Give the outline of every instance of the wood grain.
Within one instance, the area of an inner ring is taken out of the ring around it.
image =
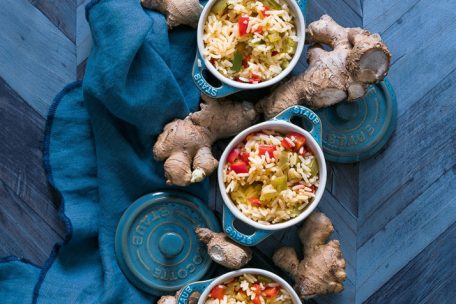
[[[425,191],[432,190],[435,181],[456,164],[456,126],[447,122],[456,120],[455,96],[456,70],[419,101],[409,111],[399,118],[398,127],[395,135],[386,151],[375,159],[364,162],[360,167],[360,213],[358,240],[360,246],[366,243],[376,232],[381,230],[391,220]]]
[[[76,20],[74,12],[76,8],[76,4],[74,0],[29,0],[32,4],[40,10],[43,14],[47,16],[50,21],[61,31],[74,43],[76,39]]]
[[[454,288],[454,282],[456,279],[456,272],[450,269],[456,259],[456,224],[453,224],[412,260],[404,267],[391,279],[366,300],[365,304],[382,303],[414,303],[418,304],[423,303],[451,303],[450,301],[456,297],[456,288]],[[413,282],[413,288],[411,288],[411,282]]]
[[[56,206],[52,203],[45,176],[42,166],[41,151],[44,123],[44,119],[13,91],[4,81],[0,78],[0,120],[4,127],[0,129],[0,155],[2,159],[0,163],[0,200],[2,204],[0,211],[0,229],[2,237],[0,243],[6,241],[2,238],[9,239],[8,246],[0,246],[0,256],[12,254],[30,259],[33,263],[40,264],[46,260],[54,243],[63,237],[63,228],[57,218]]]
[[[0,76],[25,100],[42,116],[46,115],[49,105],[57,93],[68,83],[74,80],[76,71],[74,44],[40,11],[26,0],[4,0],[0,14],[0,39],[1,43],[0,54]]]
[[[339,239],[347,262],[347,279],[344,293],[319,297],[308,303],[451,303],[455,297],[454,272],[450,266],[456,256],[456,191],[456,91],[456,32],[453,26],[456,22],[456,2],[449,0],[434,1],[430,0],[341,0],[309,0],[307,24],[327,13],[343,26],[364,26],[381,34],[393,53],[393,62],[389,76],[398,98],[398,128],[384,151],[370,160],[354,165],[328,164],[328,184],[319,208],[330,217],[336,230],[332,238]],[[45,113],[54,96],[66,83],[83,76],[92,41],[84,9],[89,0],[5,0],[0,13],[0,91],[0,139],[4,143],[0,148],[0,224],[0,256],[14,254],[42,265],[54,243],[62,238],[62,229],[56,215],[56,206],[52,203],[41,164],[41,143]],[[301,246],[297,237],[298,226],[276,233],[255,249],[255,264],[276,271],[269,259],[277,248],[284,245],[295,246],[301,255]],[[223,204],[213,175],[209,203],[220,219]],[[307,66],[303,55],[295,71],[303,72]]]

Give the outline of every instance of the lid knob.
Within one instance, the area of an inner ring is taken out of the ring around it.
[[[162,254],[167,257],[170,258],[177,256],[182,250],[184,246],[184,241],[180,235],[176,233],[172,232],[167,232],[169,233],[166,233],[162,236],[161,237],[159,241],[159,249]]]
[[[346,121],[352,120],[353,119],[357,116],[359,111],[358,104],[355,102],[343,102],[336,105],[336,112],[338,117]]]

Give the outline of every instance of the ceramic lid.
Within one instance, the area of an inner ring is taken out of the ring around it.
[[[115,249],[118,263],[122,271],[132,284],[146,292],[156,295],[161,295],[165,293],[172,293],[191,282],[201,280],[211,267],[212,261],[208,255],[206,246],[199,241],[194,231],[196,227],[207,227],[214,231],[220,231],[219,223],[210,209],[199,199],[189,194],[175,191],[153,193],[143,196],[133,203],[123,214],[118,225],[115,238]]]
[[[323,131],[323,148],[326,159],[333,162],[342,163],[351,163],[360,161],[371,157],[377,153],[387,142],[393,133],[396,126],[397,114],[397,106],[395,94],[389,82],[386,80],[376,85],[371,85],[366,96],[354,102],[343,102],[331,107],[320,109],[315,111],[322,121]]]

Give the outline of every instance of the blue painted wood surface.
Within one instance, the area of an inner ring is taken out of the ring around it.
[[[374,158],[359,164],[348,165],[328,164],[328,181],[325,195],[319,208],[331,218],[335,227],[334,239],[339,239],[347,262],[347,279],[344,293],[316,298],[316,303],[454,303],[456,270],[452,265],[456,259],[456,29],[456,2],[452,0],[337,0],[309,0],[307,23],[317,19],[325,12],[345,26],[363,26],[380,33],[392,51],[393,59],[389,77],[398,98],[398,127],[392,139],[382,153]],[[84,16],[84,6],[89,0],[46,1],[42,0],[4,0],[0,14],[0,133],[0,202],[0,256],[13,255],[24,257],[39,265],[44,263],[54,243],[63,237],[62,227],[56,216],[57,205],[47,187],[41,165],[41,144],[45,115],[54,96],[66,83],[83,76],[86,60],[92,44],[90,30]],[[278,232],[255,249],[256,264],[264,264],[277,248],[283,245],[300,246],[295,227],[284,232]],[[210,207],[220,211],[223,204],[217,189],[213,187],[210,194]],[[307,66],[303,57],[296,70],[301,73]]]

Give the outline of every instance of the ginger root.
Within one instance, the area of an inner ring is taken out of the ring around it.
[[[177,300],[182,289],[181,289],[176,292],[175,296],[168,296],[170,295],[162,296],[157,302],[157,304],[177,304]],[[195,292],[190,295],[188,303],[191,304],[197,304],[200,297],[200,293],[196,292]]]
[[[233,241],[224,233],[215,233],[206,228],[196,228],[195,232],[201,241],[207,244],[209,255],[213,261],[229,269],[239,269],[246,265],[252,259],[252,251],[247,247],[241,246]]]
[[[368,85],[382,80],[388,72],[391,55],[380,36],[359,28],[343,28],[330,17],[325,15],[319,20],[308,25],[307,38],[313,44],[308,51],[309,67],[305,72],[282,83],[268,96],[257,102],[255,106],[248,102],[238,103],[225,99],[214,100],[202,94],[201,110],[182,120],[176,120],[166,125],[153,150],[156,159],[165,161],[165,174],[168,184],[184,186],[201,181],[217,167],[218,163],[211,153],[211,145],[218,139],[233,136],[256,122],[262,113],[267,120],[291,106],[301,103],[314,108],[329,106],[344,100],[354,100],[366,94]],[[177,5],[180,0],[161,1],[142,0],[154,3],[171,3]],[[320,44],[330,45],[333,51],[325,51]]]
[[[144,8],[146,8],[159,11],[167,17],[168,28],[171,29],[179,25],[187,25],[196,28],[199,20],[199,17],[202,11],[202,8],[198,0],[141,0],[141,3]]]
[[[295,282],[295,289],[302,300],[304,300],[318,295],[341,292],[343,289],[343,282],[346,278],[345,268],[346,264],[341,252],[339,240],[332,240],[327,242],[328,237],[333,233],[334,229],[330,219],[322,213],[314,212],[305,221],[299,232],[299,236],[303,246],[304,259],[299,262],[295,249],[290,247],[281,248],[274,253],[273,258],[274,263],[280,268],[291,275]]]
[[[175,120],[169,123],[165,126],[163,131],[159,136],[153,148],[153,152],[156,160],[164,160],[165,176],[168,184],[183,186],[203,180],[205,176],[209,175],[217,168],[218,162],[211,153],[211,145],[218,139],[233,136],[253,124],[258,119],[258,115],[255,111],[253,104],[248,102],[235,102],[225,99],[215,99],[202,95],[201,110],[191,114],[184,119]]]
[[[304,73],[294,77],[283,83],[270,95],[258,102],[256,106],[258,111],[264,113],[265,118],[271,118],[291,106],[301,103],[313,108],[317,108],[329,106],[345,100],[352,101],[365,95],[368,85],[383,80],[388,71],[391,55],[388,49],[378,34],[372,34],[366,30],[358,28],[345,28],[336,23],[330,16],[324,15],[319,20],[309,24],[306,32],[307,42],[312,44],[308,51],[308,59],[309,67]],[[333,49],[327,52],[320,44],[329,45]]]

